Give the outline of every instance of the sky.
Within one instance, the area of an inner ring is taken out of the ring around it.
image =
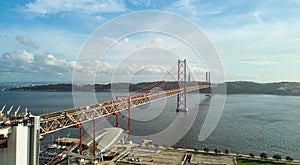
[[[168,12],[189,21],[203,32],[214,46],[223,67],[225,81],[250,81],[263,82],[300,81],[299,70],[300,72],[300,1],[292,0],[279,1],[275,0],[255,0],[251,1],[245,0],[230,1],[210,0],[145,0],[141,1],[135,0],[8,0],[1,0],[0,5],[0,82],[20,82],[24,81],[41,82],[72,82],[75,72],[80,72],[79,76],[84,82],[85,76],[89,77],[99,83],[123,81],[139,82],[143,81],[174,80],[176,72],[176,65],[177,59],[187,58],[188,69],[193,75],[193,79],[202,81],[207,70],[207,63],[194,55],[190,48],[181,40],[165,33],[149,32],[137,33],[120,38],[115,38],[107,36],[100,36],[104,39],[114,44],[104,56],[99,56],[97,60],[93,59],[88,60],[87,55],[83,60],[80,56],[84,50],[84,45],[90,43],[90,39],[105,25],[123,16],[137,12],[151,10]],[[160,26],[155,19],[151,22],[140,19],[135,21],[140,27],[150,24],[154,27]],[[113,30],[126,32],[127,24],[120,26],[114,26]],[[179,29],[184,27],[179,24],[169,29]],[[212,77],[217,76],[217,71],[212,70]],[[168,19],[163,16],[159,21]]]

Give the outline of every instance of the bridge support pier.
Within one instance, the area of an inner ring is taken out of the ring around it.
[[[128,100],[128,114],[127,125],[128,129],[127,127],[128,133],[128,142],[130,142],[130,132],[131,128],[130,121],[130,117],[131,103],[131,99],[129,95]]]
[[[93,128],[94,126],[93,131],[93,152],[94,160],[96,160],[96,145],[97,147],[96,140],[96,119],[93,119]]]
[[[82,125],[81,123],[79,127],[80,129],[80,147],[79,145],[80,149],[79,147],[80,155],[82,155],[82,143],[83,139],[82,132]]]
[[[130,139],[130,131],[131,127],[130,122],[130,117],[131,103],[131,99],[129,95],[127,98],[128,102],[127,111],[127,113],[124,111],[122,111],[126,113],[115,112],[113,115],[115,115],[116,127],[120,127],[120,123],[122,119],[123,120],[124,118],[124,120],[127,124],[127,131],[128,135],[127,140],[129,143]],[[119,114],[121,115],[119,119]],[[126,117],[127,114],[127,119]]]
[[[182,60],[178,60],[178,87],[181,91],[177,96],[177,107],[176,111],[188,111],[186,101],[186,81],[187,77],[186,72],[186,59]]]
[[[114,115],[115,115],[116,127],[119,127],[119,121],[118,116],[118,112],[115,112]]]

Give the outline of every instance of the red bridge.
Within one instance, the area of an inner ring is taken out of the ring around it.
[[[178,88],[148,93],[136,93],[132,95],[121,99],[117,98],[117,99],[88,106],[69,109],[41,115],[40,128],[40,134],[43,135],[60,130],[70,127],[81,127],[81,124],[95,119],[100,118],[105,116],[116,115],[117,119],[118,112],[126,110],[130,113],[130,108],[142,105],[154,101],[172,96],[177,95],[177,111],[187,111],[186,104],[186,93],[189,92],[202,89],[207,89],[211,88],[210,79],[210,75],[208,71],[206,74],[206,83],[201,85],[197,84],[190,85],[187,81],[186,70],[186,60],[178,60]],[[158,84],[153,84],[146,88],[152,89],[155,88]],[[128,133],[130,133],[130,119],[128,119]],[[118,118],[115,125],[118,126]]]

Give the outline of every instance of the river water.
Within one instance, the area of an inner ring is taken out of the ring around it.
[[[176,147],[195,148],[202,149],[206,146],[212,150],[217,147],[222,150],[229,149],[230,152],[247,154],[252,152],[257,155],[265,150],[271,157],[274,153],[279,153],[284,157],[289,155],[300,160],[300,97],[294,96],[258,95],[227,95],[224,109],[219,122],[211,134],[203,141],[199,141],[198,137],[208,112],[211,100],[203,95],[193,94],[187,94],[189,112],[176,112],[176,97],[171,97],[167,99],[158,101],[148,105],[144,105],[131,111],[131,133],[133,142],[139,142],[143,139],[150,138],[155,134],[159,136],[152,142],[164,145],[169,145],[169,142],[176,140],[174,146]],[[72,92],[31,92],[9,91],[2,91],[0,94],[0,106],[6,104],[8,108],[11,105],[22,106],[21,111],[27,106],[32,113],[36,115],[74,107]],[[110,100],[112,97],[110,93],[96,93],[96,97],[98,101],[103,101]],[[106,122],[98,127],[106,127],[110,124],[114,125],[114,117],[112,117]],[[82,99],[87,101],[83,103],[94,103],[84,96],[88,94],[82,92]],[[176,128],[166,134],[159,134],[170,128]],[[192,123],[191,128],[183,126],[188,122]],[[221,95],[212,95],[213,98],[224,97]],[[77,132],[70,136],[78,136]],[[180,121],[174,123],[174,119]],[[63,133],[54,135],[60,136]],[[126,128],[123,122],[123,127]]]

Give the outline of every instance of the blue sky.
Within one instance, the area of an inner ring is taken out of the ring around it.
[[[255,0],[251,1],[245,0],[230,1],[210,0],[180,0],[176,1],[168,0],[141,1],[133,0],[124,1],[120,0],[84,0],[1,0],[0,5],[0,82],[27,81],[56,81],[71,82],[73,69],[80,68],[84,74],[89,74],[93,68],[86,65],[99,65],[96,82],[110,82],[109,74],[113,73],[117,66],[114,62],[121,57],[117,55],[103,58],[90,64],[84,63],[85,67],[76,60],[82,46],[91,34],[97,30],[100,26],[122,15],[138,11],[151,10],[157,10],[166,11],[177,14],[197,25],[208,37],[215,46],[223,65],[227,81],[244,80],[262,82],[285,81],[300,81],[299,70],[300,72],[300,1],[294,0],[279,1],[273,0]],[[131,78],[135,81],[148,81],[160,79],[167,70],[174,69],[173,63],[176,64],[176,58],[171,62],[171,55],[156,57],[151,57],[144,52],[143,63],[136,60],[131,63],[127,60],[126,67],[120,69],[125,75],[135,69],[139,70],[139,75]],[[120,41],[110,53],[119,52],[128,47],[140,47],[141,45],[152,44],[163,46],[167,48],[171,47],[182,48],[169,36],[154,34],[145,34],[137,36],[132,36]],[[190,69],[196,75],[194,79],[200,80],[205,71],[205,66],[201,65],[199,61],[188,58]],[[157,59],[156,63],[148,59]],[[116,27],[121,29],[124,27]]]

